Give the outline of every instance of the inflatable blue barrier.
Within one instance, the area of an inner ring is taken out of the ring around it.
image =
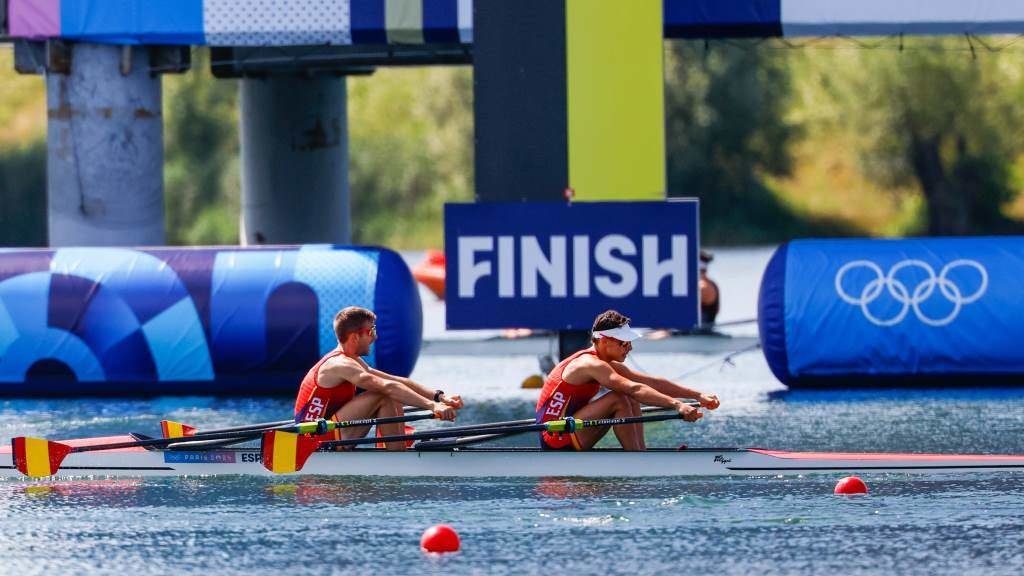
[[[759,302],[759,329],[765,356],[776,378],[791,387],[954,386],[1024,384],[1024,243],[1022,237],[979,237],[894,240],[800,240],[783,245],[773,254],[762,280]]]
[[[392,373],[408,376],[415,364],[422,340],[422,313],[417,287],[400,255],[385,249],[307,245],[298,247],[223,248],[65,248],[54,250],[0,250],[0,395],[61,396],[98,395],[235,395],[294,394],[303,375],[322,355],[338,345],[333,329],[333,316],[344,306],[357,305],[376,311],[379,336],[367,359],[370,364]]]

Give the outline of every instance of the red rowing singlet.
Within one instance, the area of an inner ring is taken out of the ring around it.
[[[570,416],[593,399],[600,389],[600,384],[594,380],[580,384],[570,384],[563,379],[563,373],[568,364],[584,354],[597,355],[592,347],[575,353],[560,362],[548,375],[536,407],[535,417],[537,424]],[[541,432],[541,447],[551,449],[581,448],[573,434]]]
[[[314,421],[320,418],[330,419],[340,408],[355,396],[355,386],[349,382],[345,382],[333,388],[323,388],[318,386],[318,370],[328,360],[344,353],[340,350],[334,350],[323,357],[309,370],[303,379],[295,403],[295,422]]]

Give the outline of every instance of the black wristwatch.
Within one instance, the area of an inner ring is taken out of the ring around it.
[[[434,402],[439,402],[441,398],[444,394],[443,390],[439,389],[435,391],[433,399]]]

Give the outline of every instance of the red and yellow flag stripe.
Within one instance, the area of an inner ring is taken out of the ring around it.
[[[36,478],[50,476],[55,474],[64,458],[73,449],[69,446],[39,438],[17,437],[12,440],[15,467],[25,475]]]
[[[178,438],[188,436],[194,436],[196,432],[196,428],[188,425],[173,421],[166,420],[162,420],[161,423],[163,438]]]
[[[310,455],[316,450],[320,443],[318,438],[305,434],[297,434],[279,431],[269,431],[264,433],[262,448],[263,463],[265,468],[275,473],[291,473],[300,470]]]

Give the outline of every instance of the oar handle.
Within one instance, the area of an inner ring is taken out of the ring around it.
[[[651,422],[678,419],[683,417],[675,411],[662,414],[654,414],[646,416],[613,418],[609,418],[589,420],[582,420],[571,417],[559,420],[555,420],[547,422],[546,432],[563,432],[572,433],[577,429],[619,425]]]

